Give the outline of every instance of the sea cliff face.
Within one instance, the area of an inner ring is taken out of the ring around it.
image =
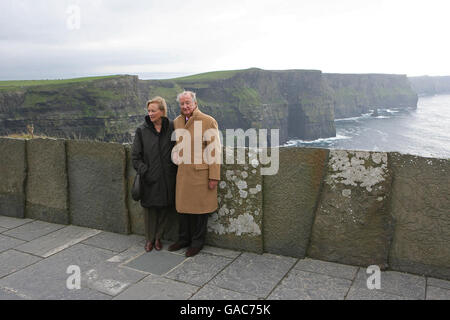
[[[412,87],[417,94],[422,95],[448,94],[450,94],[450,76],[420,76],[418,77],[409,77],[408,79]]]
[[[167,100],[169,118],[174,119],[180,112],[175,96],[184,90],[196,91],[200,109],[216,118],[224,135],[226,129],[279,129],[280,144],[294,138],[310,140],[335,136],[334,119],[362,114],[374,106],[385,107],[416,107],[417,98],[405,76],[389,75],[364,75],[324,74],[320,71],[304,70],[268,71],[255,68],[244,70],[212,72],[187,77],[164,80],[140,80],[135,76],[116,76],[83,80],[41,81],[32,85],[28,83],[21,85],[0,82],[0,135],[25,132],[28,124],[34,124],[35,134],[69,138],[83,138],[122,142],[130,142],[136,128],[143,120],[146,113],[145,104],[148,99],[158,95]]]
[[[334,110],[336,119],[358,116],[376,108],[406,108],[404,107],[416,108],[418,99],[417,95],[412,89],[405,75],[375,74],[323,74],[329,85],[334,91]]]

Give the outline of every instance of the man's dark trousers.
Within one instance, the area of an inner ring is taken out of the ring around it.
[[[179,214],[179,242],[184,246],[190,246],[190,247],[202,249],[204,245],[207,231],[207,225],[209,214]]]

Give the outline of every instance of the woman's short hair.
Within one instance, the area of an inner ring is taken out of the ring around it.
[[[178,94],[176,100],[179,104],[180,101],[180,98],[185,95],[190,95],[192,99],[192,102],[197,102],[196,97],[196,93],[192,91],[183,91],[182,93]]]
[[[163,113],[163,116],[167,117],[167,105],[165,99],[159,96],[157,96],[147,101],[147,109],[150,104],[157,104],[159,108]]]

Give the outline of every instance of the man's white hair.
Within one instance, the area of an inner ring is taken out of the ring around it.
[[[183,91],[182,93],[178,94],[176,100],[179,104],[180,100],[180,98],[185,95],[190,95],[192,99],[193,102],[197,102],[196,97],[196,93],[192,91]]]

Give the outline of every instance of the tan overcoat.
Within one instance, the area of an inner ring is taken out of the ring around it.
[[[184,115],[178,116],[174,121],[174,126],[177,142],[176,146],[173,150],[173,159],[177,161],[183,160],[178,165],[178,169],[176,183],[176,209],[179,213],[196,214],[202,214],[211,213],[217,210],[218,206],[217,195],[217,187],[211,191],[208,186],[209,179],[220,180],[220,161],[216,160],[221,158],[221,146],[219,137],[217,121],[212,117],[201,112],[197,107],[187,122]],[[190,148],[188,142],[187,137],[190,137]],[[185,160],[190,158],[190,162]],[[181,143],[184,139],[185,144]],[[181,140],[179,136],[183,136]]]

